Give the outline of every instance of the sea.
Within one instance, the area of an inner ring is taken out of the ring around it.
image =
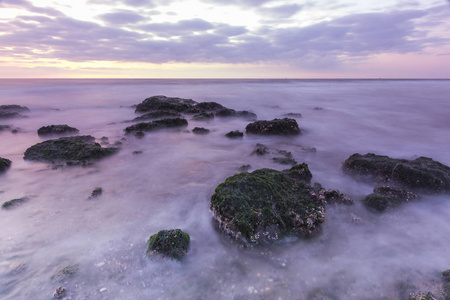
[[[350,155],[372,153],[407,159],[425,156],[450,166],[450,80],[397,80],[185,79],[0,79],[0,105],[13,104],[27,106],[31,111],[22,113],[25,117],[0,120],[0,125],[10,125],[12,130],[0,131],[0,157],[12,160],[11,168],[0,175],[0,203],[25,196],[29,199],[12,209],[0,209],[0,299],[53,299],[57,287],[65,288],[64,299],[268,299],[371,299],[407,299],[410,293],[431,293],[442,300],[441,272],[450,269],[450,195],[422,195],[420,199],[382,213],[373,212],[362,205],[362,199],[373,191],[374,185],[357,181],[342,172],[342,164]],[[327,205],[321,233],[307,239],[288,237],[272,245],[263,247],[243,247],[218,229],[210,208],[210,201],[216,187],[227,178],[239,172],[240,166],[251,165],[249,172],[262,168],[281,170],[288,168],[273,161],[272,156],[251,155],[258,142],[272,149],[288,151],[298,163],[307,163],[313,175],[312,182],[320,183],[325,189],[336,189],[350,197],[355,205]],[[213,101],[233,109],[253,111],[260,120],[271,120],[293,112],[303,134],[294,137],[245,135],[240,139],[226,139],[225,134],[236,129],[244,132],[249,120],[238,118],[218,118],[208,121],[194,121],[189,114],[187,128],[155,131],[138,138],[123,131],[137,115],[133,106],[154,95],[193,99],[198,102]],[[46,163],[26,161],[22,157],[27,148],[52,137],[38,137],[37,128],[54,124],[66,124],[80,130],[79,135],[90,135],[111,145],[120,144],[120,151],[89,166],[55,167]],[[162,229],[180,229],[190,235],[191,243],[187,256],[180,261],[145,256],[148,238]],[[203,127],[212,131],[206,135],[192,134],[193,127]],[[100,197],[90,198],[91,192],[99,186],[104,190]]]

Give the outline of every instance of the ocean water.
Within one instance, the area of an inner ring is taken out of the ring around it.
[[[18,133],[0,132],[0,156],[12,160],[12,167],[0,176],[0,202],[27,196],[29,200],[16,208],[0,211],[0,299],[51,299],[57,287],[65,286],[68,299],[406,299],[409,292],[432,292],[439,296],[440,272],[450,268],[450,196],[429,196],[382,214],[373,213],[360,204],[361,199],[372,191],[373,186],[355,181],[341,172],[341,163],[353,153],[373,153],[409,159],[425,155],[450,166],[450,81],[439,80],[0,80],[0,104],[17,104],[29,107],[26,117],[0,121],[18,129]],[[290,151],[297,162],[307,162],[313,175],[312,181],[321,183],[326,189],[338,189],[356,201],[354,206],[328,206],[322,233],[308,240],[289,238],[269,247],[248,249],[240,247],[217,229],[210,210],[210,199],[216,186],[238,171],[239,166],[250,164],[253,170],[265,167],[281,170],[287,168],[267,158],[250,155],[258,142],[273,148]],[[295,137],[267,137],[245,135],[243,139],[233,141],[223,136],[231,130],[243,130],[249,121],[241,119],[217,119],[207,122],[189,120],[188,131],[197,126],[211,129],[211,134],[200,136],[180,130],[164,130],[148,134],[142,139],[124,135],[123,130],[136,115],[132,106],[153,95],[162,95],[192,99],[196,101],[215,101],[236,110],[252,110],[260,120],[281,117],[287,113],[302,113],[297,120],[303,134]],[[39,127],[53,124],[66,124],[78,128],[81,134],[122,142],[121,151],[88,167],[53,168],[45,163],[23,161],[23,154],[27,148],[44,140],[35,133]],[[181,262],[144,257],[147,238],[160,230],[180,228],[191,235],[191,245],[187,257]],[[103,196],[93,199],[88,199],[94,187],[103,187]]]

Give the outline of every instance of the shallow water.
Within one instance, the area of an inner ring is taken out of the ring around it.
[[[341,173],[341,163],[352,154],[372,152],[398,158],[427,156],[450,166],[449,114],[450,110],[450,81],[390,80],[0,80],[0,104],[20,104],[30,108],[27,117],[0,121],[19,129],[19,133],[0,132],[0,156],[13,161],[12,168],[0,176],[0,202],[26,196],[30,199],[18,207],[0,212],[0,299],[51,299],[57,286],[64,286],[70,299],[406,299],[409,292],[428,291],[440,284],[440,271],[450,269],[450,196],[430,196],[383,214],[370,213],[359,201],[373,189],[371,185],[359,183]],[[308,240],[288,239],[267,248],[243,249],[216,229],[209,206],[210,198],[216,186],[226,178],[236,173],[241,165],[251,164],[253,170],[265,167],[281,170],[287,168],[266,158],[249,155],[257,142],[273,148],[291,151],[296,162],[307,162],[313,174],[313,182],[319,182],[328,189],[339,189],[356,201],[354,206],[328,206],[322,233]],[[212,129],[210,135],[198,136],[178,129],[149,133],[142,139],[124,135],[125,121],[137,117],[131,107],[147,97],[160,94],[203,101],[215,101],[237,110],[252,110],[261,119],[273,119],[287,113],[301,113],[303,117],[297,119],[303,134],[297,137],[271,137],[245,136],[240,140],[230,140],[223,136],[231,130],[243,130],[249,121],[238,119],[216,119],[209,122],[189,121],[188,131],[197,126]],[[111,144],[120,140],[123,144],[120,152],[91,166],[53,169],[48,164],[23,161],[23,153],[28,147],[43,140],[35,133],[39,127],[52,124],[67,124],[99,139],[105,135]],[[143,257],[148,237],[160,230],[179,228],[191,235],[191,248],[183,263]],[[54,276],[67,265],[75,269],[73,276]],[[95,186],[105,190],[100,198],[88,199]]]

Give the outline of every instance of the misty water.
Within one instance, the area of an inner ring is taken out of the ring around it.
[[[0,104],[17,104],[29,107],[26,117],[0,121],[18,129],[18,133],[0,132],[0,157],[11,159],[12,167],[0,176],[0,202],[27,196],[29,200],[14,208],[0,211],[0,299],[51,299],[57,287],[62,286],[67,289],[67,299],[407,299],[409,292],[439,292],[440,272],[450,268],[450,195],[424,196],[419,200],[381,214],[367,210],[361,203],[361,199],[372,192],[373,185],[358,182],[342,173],[341,164],[353,153],[373,153],[408,159],[426,156],[450,166],[450,82],[441,80],[103,80],[0,80]],[[250,155],[257,143],[291,152],[295,161],[307,163],[313,175],[313,181],[346,194],[356,202],[353,206],[326,206],[326,219],[321,233],[310,239],[287,238],[269,247],[242,248],[217,229],[210,208],[210,199],[217,185],[238,171],[240,166],[250,164],[252,171],[260,168],[287,169],[270,158]],[[132,106],[153,95],[189,98],[199,102],[212,100],[232,109],[254,111],[260,120],[278,118],[287,113],[301,113],[297,119],[303,135],[292,137],[252,136],[234,140],[223,136],[231,130],[244,130],[249,120],[216,118],[208,122],[193,121],[187,115],[189,132],[196,126],[211,129],[211,134],[199,135],[181,130],[164,130],[148,133],[141,139],[126,135],[123,130],[136,115]],[[27,148],[46,139],[36,135],[39,127],[53,124],[67,124],[80,130],[80,135],[91,135],[97,138],[108,137],[110,145],[118,141],[123,143],[119,152],[88,167],[75,166],[56,169],[45,163],[23,161],[23,154]],[[189,254],[180,262],[144,257],[147,239],[159,230],[180,228],[191,236]],[[103,187],[102,197],[88,199],[95,187]]]

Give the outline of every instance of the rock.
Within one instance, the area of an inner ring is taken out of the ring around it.
[[[204,127],[198,128],[200,127],[195,127],[192,131],[194,134],[203,135],[210,133],[210,130],[208,129],[202,128]]]
[[[133,151],[132,154],[134,155],[138,155],[143,153],[143,151],[139,150],[135,150],[137,151]]]
[[[11,163],[11,161],[9,159],[1,158],[0,156],[0,173],[5,172],[9,167],[10,169]]]
[[[247,111],[237,111],[233,109],[225,108],[224,108],[217,111],[216,110],[215,116],[218,117],[233,117],[244,118],[248,120],[255,120],[257,119],[257,115],[251,112]]]
[[[307,164],[306,163],[302,163],[294,166],[290,169],[284,170],[282,172],[293,179],[297,180],[298,181],[302,181],[307,184],[310,184],[311,178],[312,180],[312,175]]]
[[[138,131],[135,133],[135,137],[139,139],[143,138],[145,135],[146,134],[142,131]]]
[[[53,298],[55,299],[59,299],[59,300],[64,298],[66,294],[66,289],[63,287],[58,287],[55,292]]]
[[[28,108],[24,106],[14,105],[0,105],[0,119],[5,119],[19,117],[23,117],[20,113],[20,112],[29,111],[29,109]]]
[[[182,118],[164,118],[164,119],[152,121],[153,122],[145,122],[126,127],[124,131],[127,133],[143,131],[152,131],[161,129],[166,128],[183,127],[188,125],[188,123],[186,119]]]
[[[183,112],[187,110],[197,103],[191,99],[186,99],[173,97],[169,97],[158,95],[147,98],[142,102],[136,106],[136,112],[146,112],[160,110],[171,110],[179,112]]]
[[[73,127],[71,127],[67,125],[52,125],[48,126],[44,126],[40,128],[39,128],[37,132],[39,136],[51,135],[70,134],[75,134],[79,132],[79,130]]]
[[[288,118],[281,119],[276,119],[269,121],[257,121],[246,126],[246,132],[251,134],[270,135],[297,135],[301,133],[296,120]]]
[[[13,207],[18,206],[25,202],[30,198],[27,197],[21,197],[23,198],[13,199],[9,201],[4,202],[2,206],[3,209],[8,209]]]
[[[282,115],[286,117],[299,118],[303,116],[299,113],[289,113]]]
[[[94,189],[91,194],[90,198],[95,198],[101,196],[103,192],[103,189],[100,187],[98,187]]]
[[[441,273],[443,277],[443,278],[445,281],[450,283],[450,270],[445,270],[447,271],[444,271]]]
[[[0,125],[0,132],[3,131],[11,131],[12,129],[10,125]]]
[[[216,188],[211,200],[211,208],[220,228],[232,237],[248,245],[263,244],[268,244],[289,235],[307,236],[319,230],[321,224],[324,220],[324,208],[316,197],[310,193],[310,187],[302,181],[297,180],[281,172],[270,169],[260,169],[249,173],[243,172],[228,178]]]
[[[251,169],[251,165],[243,165],[237,169],[241,172],[246,172]]]
[[[291,157],[275,157],[271,159],[276,163],[284,165],[295,165],[298,163]]]
[[[137,117],[131,121],[142,121],[150,119],[164,118],[181,117],[181,115],[179,112],[172,110],[155,110],[157,111],[152,111],[141,116]]]
[[[164,257],[168,257],[173,259],[178,260],[182,259],[187,253],[189,247],[190,241],[190,236],[186,233],[177,228],[173,230],[162,230],[157,233],[153,235],[149,238],[146,253],[148,255],[153,255],[157,254]]]
[[[353,200],[352,200],[346,195],[341,193],[337,190],[325,190],[321,185],[316,183],[314,187],[315,192],[319,199],[325,204],[339,204],[350,205],[354,204]],[[360,219],[354,215],[351,215],[353,221],[360,221]]]
[[[102,148],[100,144],[95,143],[95,138],[91,136],[75,136],[73,137],[64,137],[57,139],[45,141],[32,146],[25,151],[24,160],[51,162],[52,163],[64,161],[72,161],[73,166],[83,162],[100,159],[118,152],[118,148]]]
[[[398,159],[394,159],[387,156],[381,156],[370,153],[365,155],[356,154],[351,155],[343,164],[343,171],[359,180],[366,181],[374,181],[380,183],[393,183],[415,191],[427,193],[450,193],[450,168],[438,162],[426,157],[420,157],[414,160]]]
[[[261,155],[261,156],[266,154],[270,152],[269,151],[268,147],[262,144],[258,143],[259,144],[256,144],[255,148],[251,154]]]
[[[199,102],[201,103],[197,103],[194,107],[200,110],[205,111],[217,111],[223,109],[225,109],[225,107],[218,103],[214,102]]]
[[[408,300],[436,300],[436,299],[431,292],[427,293],[410,293],[408,296]]]
[[[58,272],[51,276],[52,281],[53,280],[60,281],[64,281],[71,278],[75,276],[78,271],[79,267],[78,263],[74,265],[69,265],[64,267],[58,271]]]
[[[205,121],[209,120],[214,119],[214,114],[212,113],[202,112],[198,114],[197,114],[192,117],[193,120],[200,121]]]
[[[363,203],[368,207],[376,210],[381,212],[392,207],[396,207],[413,199],[417,199],[419,197],[413,193],[408,191],[387,186],[381,186],[374,189],[374,193],[369,195],[364,198]]]
[[[229,138],[242,138],[244,134],[241,132],[237,130],[236,131],[232,131],[228,132],[225,136]]]
[[[442,287],[445,299],[446,300],[450,300],[450,270],[442,271],[443,281]]]

